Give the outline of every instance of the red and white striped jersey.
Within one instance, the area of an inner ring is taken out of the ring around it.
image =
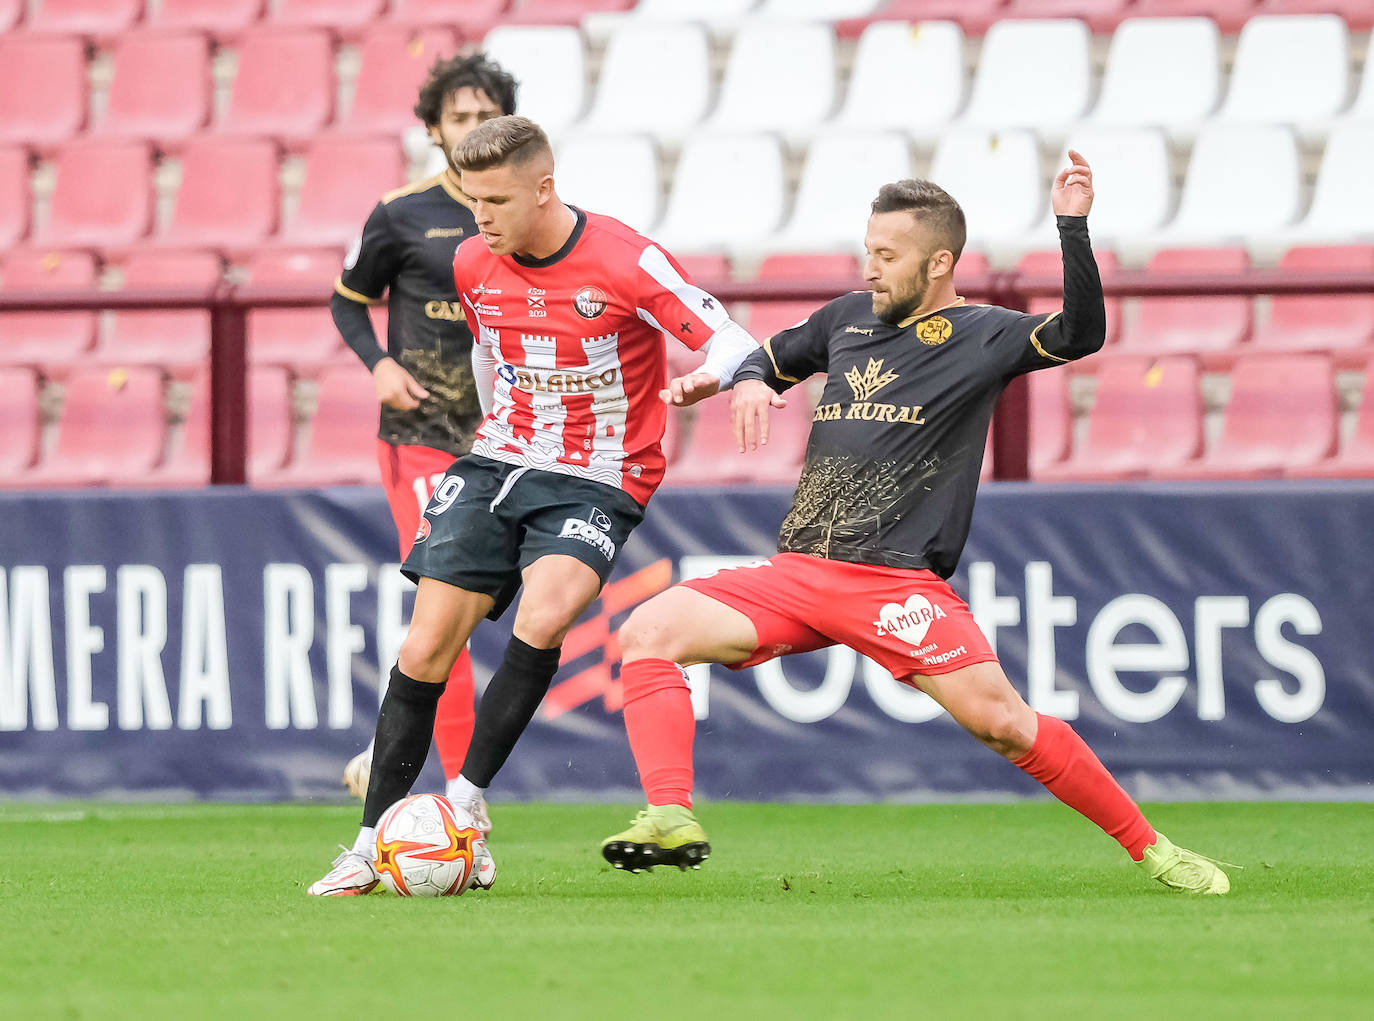
[[[657,396],[666,381],[665,335],[698,350],[730,319],[719,301],[690,283],[681,267],[657,245],[612,217],[575,210],[578,222],[565,246],[547,259],[493,255],[479,236],[460,244],[454,259],[455,280],[477,343],[490,347],[496,366],[492,409],[479,428],[471,452],[490,458],[584,478],[619,488],[644,506],[662,479],[665,467],[661,444],[668,409]]]

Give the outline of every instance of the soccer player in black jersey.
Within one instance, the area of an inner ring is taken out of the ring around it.
[[[420,91],[414,111],[450,164],[443,173],[386,194],[371,212],[360,237],[347,256],[330,305],[338,331],[371,372],[381,408],[377,450],[384,487],[397,528],[402,561],[414,542],[424,509],[451,462],[469,451],[482,414],[472,370],[472,336],[453,280],[452,261],[458,243],[477,234],[474,217],[452,161],[453,148],[481,123],[515,110],[516,79],[479,53],[436,61]],[[456,662],[437,714],[434,736],[447,780],[457,778],[473,729],[473,673],[466,651]],[[370,771],[372,744],[345,767],[344,783],[360,798],[365,796]],[[389,312],[386,350],[379,345],[366,306],[382,301],[385,293]],[[478,823],[490,828],[483,805]]]
[[[1015,764],[1116,839],[1150,876],[1173,888],[1206,895],[1227,893],[1230,881],[1215,862],[1172,844],[1152,829],[1136,805],[1067,722],[1035,713],[1013,688],[967,607],[947,583],[966,541],[991,414],[1000,392],[1015,375],[1063,364],[1099,350],[1105,337],[1105,303],[1085,221],[1093,200],[1092,172],[1082,156],[1071,151],[1071,165],[1056,176],[1052,192],[1064,263],[1063,310],[1044,317],[966,303],[957,295],[952,274],[965,240],[964,214],[954,199],[930,181],[902,181],[883,186],[874,202],[865,240],[868,290],[840,297],[771,339],[736,371],[732,413],[741,451],[766,443],[768,408],[785,404],[782,392],[816,372],[827,374],[793,504],[781,528],[778,554],[760,563],[681,583],[638,608],[620,631],[625,722],[649,806],[626,831],[605,840],[602,854],[616,867],[637,870],[659,864],[696,865],[710,853],[705,834],[691,812],[693,712],[682,665],[716,662],[743,669],[779,655],[845,644],[883,664],[896,678],[929,694],[977,739]]]

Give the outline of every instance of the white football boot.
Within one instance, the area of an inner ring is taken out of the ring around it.
[[[343,775],[343,783],[352,795],[360,800],[364,800],[369,785],[373,754],[373,743],[371,741],[364,750],[349,761]]]
[[[475,801],[466,801],[456,794],[455,788],[458,784],[458,779],[447,781],[445,797],[459,809],[466,809],[472,820],[471,824],[475,826],[484,837],[489,835],[492,829],[488,805],[483,796],[479,795]]]
[[[313,896],[348,896],[368,894],[379,884],[379,877],[371,859],[346,847],[334,861],[332,870],[311,886],[307,892]],[[494,882],[494,865],[492,876]]]
[[[470,884],[470,889],[483,890],[490,890],[496,881],[497,869],[496,864],[485,841],[481,840],[474,849],[474,869]]]

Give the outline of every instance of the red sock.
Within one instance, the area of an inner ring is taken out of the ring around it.
[[[1062,802],[1087,817],[1120,843],[1134,861],[1142,860],[1144,848],[1156,842],[1156,834],[1135,803],[1120,786],[1087,745],[1068,724],[1056,718],[1039,714],[1037,735],[1031,750],[1012,763],[1041,783]]]
[[[693,783],[692,750],[695,722],[689,689],[681,667],[671,661],[659,659],[642,659],[622,664],[620,675],[624,692],[624,723],[648,803],[655,805],[678,805],[690,808]]]
[[[472,735],[474,724],[474,680],[471,659],[468,651],[463,649],[450,674],[447,687],[438,704],[434,729],[434,740],[438,750],[444,774],[447,780],[455,779],[460,773]]]

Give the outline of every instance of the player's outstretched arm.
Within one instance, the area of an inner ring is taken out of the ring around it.
[[[1070,166],[1061,171],[1056,177],[1052,187],[1052,208],[1056,215],[1087,217],[1091,208],[1094,195],[1091,167],[1080,153],[1072,149],[1068,151]]]
[[[714,395],[720,391],[720,378],[711,372],[698,370],[670,380],[667,387],[659,392],[660,399],[667,404],[684,407],[689,406]]]

